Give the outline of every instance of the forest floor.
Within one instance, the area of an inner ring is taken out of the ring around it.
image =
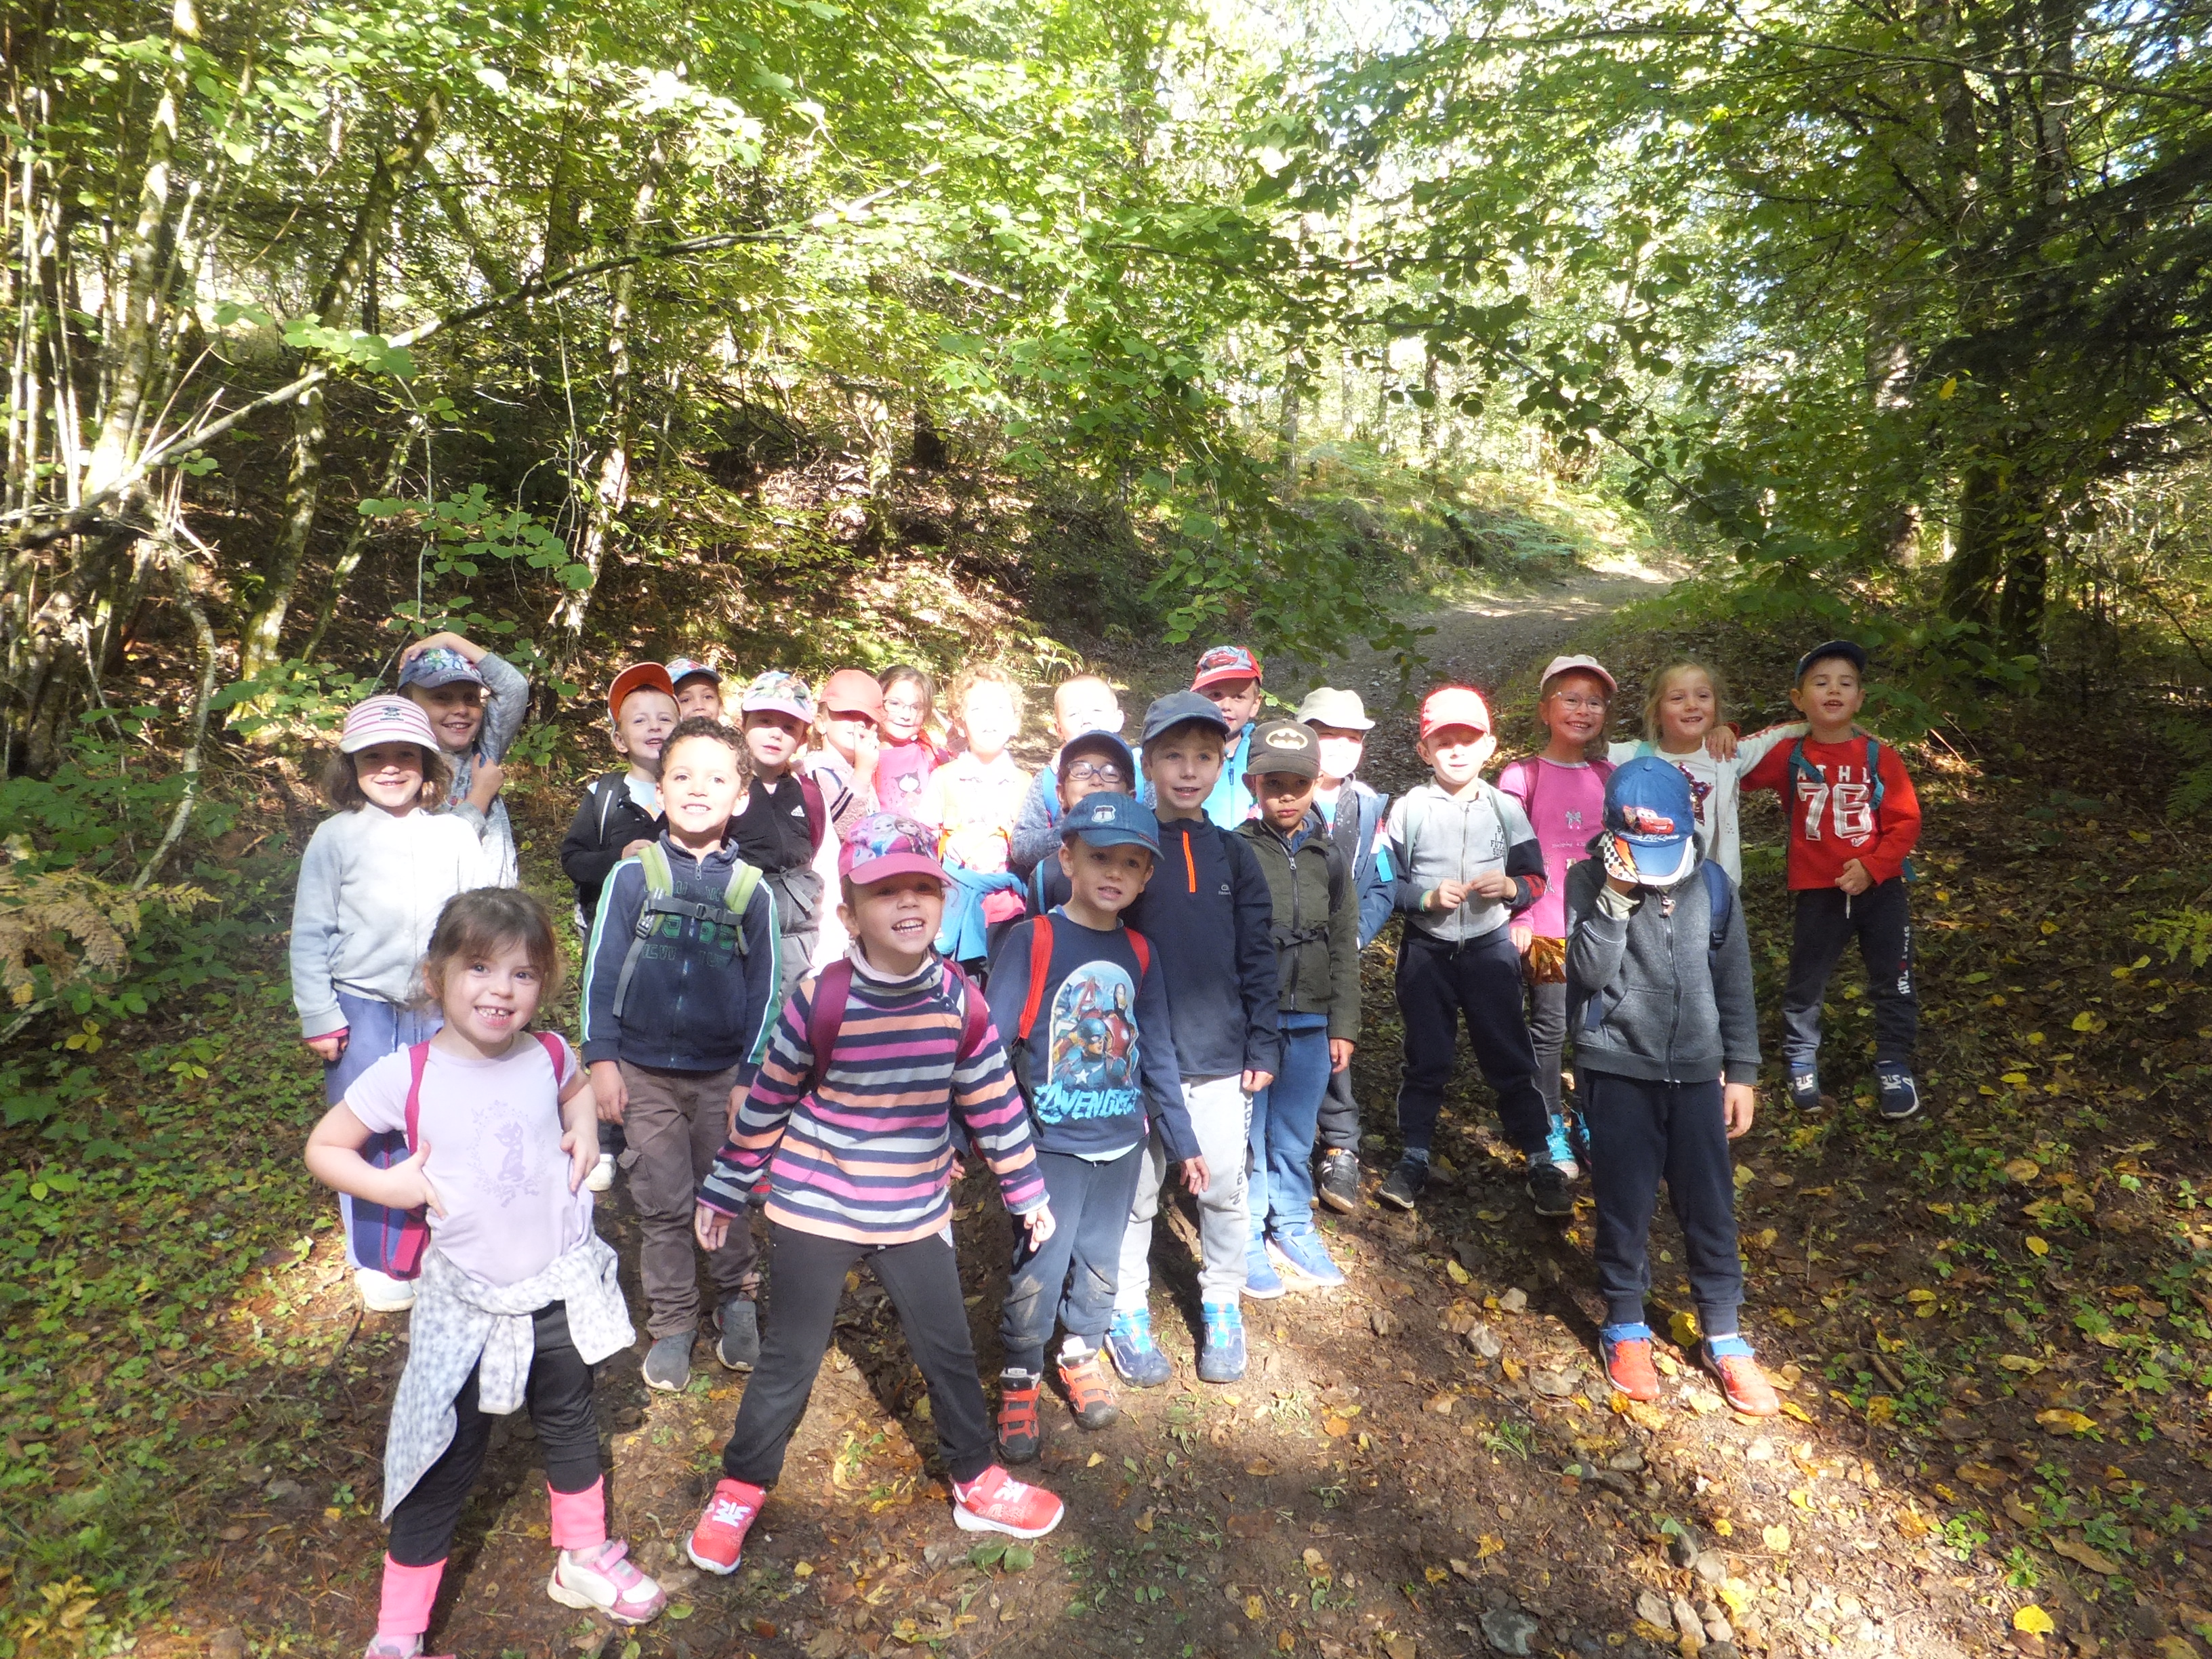
[[[1738,1165],[1751,1333],[1784,1390],[1784,1416],[1761,1424],[1733,1415],[1671,1328],[1663,1401],[1623,1409],[1596,1370],[1588,1208],[1561,1226],[1534,1218],[1478,1082],[1463,1073],[1440,1131],[1438,1177],[1417,1215],[1320,1213],[1346,1287],[1249,1307],[1251,1371],[1229,1389],[1194,1381],[1194,1249],[1187,1220],[1158,1230],[1154,1316],[1178,1374],[1093,1434],[1048,1402],[1040,1480],[1068,1501],[1066,1523],[1033,1547],[978,1541],[952,1528],[923,1393],[879,1286],[858,1274],[785,1474],[734,1578],[700,1576],[681,1553],[744,1384],[701,1349],[689,1393],[649,1395],[629,1354],[600,1373],[616,1524],[672,1597],[660,1622],[626,1632],[547,1601],[547,1510],[526,1417],[505,1422],[447,1578],[433,1650],[514,1659],[1096,1654],[1361,1656],[1754,1654],[2201,1656],[2212,1634],[2212,1162],[2205,1155],[2212,988],[2133,942],[2139,918],[2195,894],[2212,841],[2162,819],[2163,771],[2096,727],[2043,714],[2033,729],[1914,751],[1929,818],[1916,890],[1925,1000],[1923,1120],[1892,1127],[1870,1112],[1867,1006],[1849,966],[1831,996],[1830,1111],[1801,1120],[1767,1094]],[[94,1217],[41,1255],[118,1287],[106,1306],[49,1307],[40,1340],[65,1345],[32,1417],[13,1395],[7,1458],[41,1477],[14,1489],[52,1508],[15,1564],[19,1639],[94,1651],[137,1610],[137,1653],[236,1658],[356,1652],[372,1625],[383,1534],[375,1510],[385,1413],[407,1351],[405,1318],[362,1315],[294,1146],[319,1086],[282,1030],[281,990],[131,1057],[185,1103],[153,1144],[229,1149],[222,1173],[161,1203]],[[1661,657],[1688,645],[1722,659],[1741,684],[1777,684],[1782,647],[1631,609],[1665,584],[1623,568],[1431,616],[1436,667],[1525,695],[1531,671],[1571,639],[1617,666],[1626,699]],[[994,1375],[1010,1223],[981,1178],[956,1193],[957,1237],[980,1364]],[[1370,1189],[1390,1161],[1396,1031],[1389,934],[1366,961],[1366,1031],[1354,1078],[1368,1114]],[[236,1292],[192,1300],[139,1270],[155,1237],[178,1252],[260,1251]],[[1768,1038],[1787,927],[1777,856],[1753,856],[1747,891]],[[106,1560],[143,1559],[137,1580],[24,1577],[97,1552],[74,1527],[106,1528]],[[1664,1221],[1654,1243],[1658,1323],[1685,1308],[1679,1235]],[[1369,769],[1385,788],[1409,782],[1413,759],[1385,722]],[[634,1217],[618,1187],[602,1223],[630,1261]],[[520,825],[544,863],[560,827],[549,811]],[[1360,659],[1339,676],[1387,696],[1383,666]]]

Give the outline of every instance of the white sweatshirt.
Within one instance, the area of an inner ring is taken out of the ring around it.
[[[1771,727],[1741,739],[1735,754],[1729,761],[1717,760],[1701,746],[1688,753],[1670,753],[1649,742],[1616,742],[1608,745],[1607,758],[1614,766],[1643,756],[1655,756],[1675,764],[1689,779],[1697,814],[1697,833],[1701,851],[1724,868],[1732,881],[1741,884],[1739,816],[1741,777],[1777,745],[1805,735],[1809,729],[1803,722]]]

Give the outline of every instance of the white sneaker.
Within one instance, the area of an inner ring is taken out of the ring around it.
[[[586,1189],[596,1194],[605,1193],[610,1190],[614,1182],[616,1169],[615,1159],[611,1154],[600,1152],[591,1172],[586,1178],[584,1184]]]
[[[378,1270],[360,1267],[355,1273],[356,1286],[366,1310],[389,1314],[410,1310],[416,1298],[415,1288],[410,1282],[396,1279]]]

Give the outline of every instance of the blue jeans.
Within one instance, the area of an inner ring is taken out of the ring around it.
[[[1042,1247],[1031,1248],[1025,1230],[1016,1225],[1014,1258],[1002,1310],[1001,1340],[1006,1366],[1042,1374],[1044,1350],[1055,1323],[1094,1350],[1101,1345],[1113,1316],[1121,1249],[1146,1149],[1141,1142],[1111,1161],[1097,1162],[1071,1154],[1039,1150],[1036,1155],[1055,1222],[1054,1235]]]
[[[326,1101],[339,1104],[350,1085],[378,1060],[433,1036],[442,1025],[442,1012],[435,1008],[409,1007],[337,990],[340,1009],[347,1019],[347,1044],[337,1061],[325,1066]],[[346,1235],[348,1264],[357,1268],[365,1265],[356,1238],[363,1227],[378,1230],[398,1224],[394,1212],[341,1194],[341,1210]],[[362,1152],[374,1163],[380,1152],[404,1153],[403,1134],[373,1134]]]
[[[1314,1192],[1311,1163],[1321,1106],[1331,1076],[1326,1013],[1284,1012],[1280,1017],[1282,1043],[1278,1073],[1270,1086],[1255,1096],[1249,1140],[1251,1162],[1250,1238],[1259,1240],[1270,1225],[1278,1235],[1311,1230]]]

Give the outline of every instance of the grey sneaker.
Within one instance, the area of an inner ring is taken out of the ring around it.
[[[722,1303],[716,1316],[720,1334],[715,1352],[720,1363],[729,1370],[750,1372],[759,1358],[760,1346],[757,1307],[752,1298],[734,1296]]]
[[[1320,1167],[1317,1188],[1320,1200],[1329,1207],[1345,1214],[1353,1212],[1358,1206],[1360,1169],[1356,1153],[1347,1149],[1334,1148],[1325,1152]]]
[[[1402,1211],[1409,1211],[1414,1208],[1429,1178],[1430,1166],[1426,1159],[1407,1157],[1402,1159],[1378,1190],[1376,1196],[1381,1204]]]
[[[654,1340],[642,1366],[643,1379],[650,1389],[679,1393],[688,1386],[690,1376],[690,1356],[695,1337],[691,1332],[661,1337]]]

